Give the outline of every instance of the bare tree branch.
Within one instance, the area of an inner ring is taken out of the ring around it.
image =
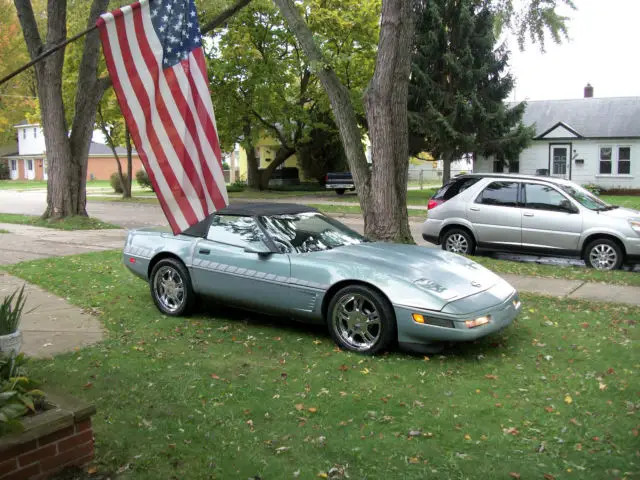
[[[251,0],[239,0],[236,4],[224,11],[205,24],[201,29],[202,34],[208,33],[210,31],[223,25],[226,21],[251,2]]]

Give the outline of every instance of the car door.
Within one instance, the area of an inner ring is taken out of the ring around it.
[[[194,287],[197,292],[213,296],[234,304],[241,306],[277,311],[284,310],[283,303],[280,299],[287,296],[289,289],[288,283],[290,275],[290,260],[288,254],[261,254],[244,251],[251,244],[264,244],[265,240],[264,234],[253,217],[225,215],[217,215],[213,219],[206,238],[198,241],[194,247],[192,263],[192,276]]]
[[[522,242],[521,233],[521,211],[519,203],[519,182],[508,180],[490,182],[467,206],[467,218],[474,226],[479,246],[498,246],[519,248]]]
[[[522,239],[523,247],[555,251],[574,252],[578,250],[578,245],[583,225],[582,215],[578,207],[566,196],[552,185],[536,183],[524,183],[522,218]]]

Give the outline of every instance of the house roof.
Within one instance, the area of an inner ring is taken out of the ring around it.
[[[27,120],[25,119],[16,124],[13,126],[16,127],[30,125],[30,122]]]
[[[112,156],[113,154],[111,148],[107,145],[95,142],[91,142],[89,152],[89,156],[94,155],[105,155]],[[116,151],[118,155],[126,156],[127,152],[125,147],[116,147]],[[136,149],[132,148],[132,154],[137,155]]]
[[[610,97],[608,98],[586,98],[561,100],[528,101],[523,118],[525,125],[536,125],[536,137],[547,133],[559,123],[583,137],[592,138],[640,137],[640,97]]]
[[[18,146],[17,142],[12,142],[4,145],[0,145],[0,157],[10,156],[13,155],[17,155],[18,151]]]

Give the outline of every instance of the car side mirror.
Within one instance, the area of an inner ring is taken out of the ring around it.
[[[563,211],[567,213],[574,214],[580,213],[579,212],[579,210],[567,200],[563,200],[560,205]]]
[[[274,253],[262,242],[250,242],[245,246],[244,251],[248,253],[252,253],[260,255],[268,255]]]

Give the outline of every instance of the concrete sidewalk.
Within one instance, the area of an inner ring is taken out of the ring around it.
[[[20,327],[23,337],[22,351],[27,355],[38,358],[44,358],[85,347],[102,341],[105,335],[100,321],[95,317],[85,312],[80,308],[69,303],[65,300],[23,280],[0,271],[0,298],[3,298],[25,285],[26,303]]]

